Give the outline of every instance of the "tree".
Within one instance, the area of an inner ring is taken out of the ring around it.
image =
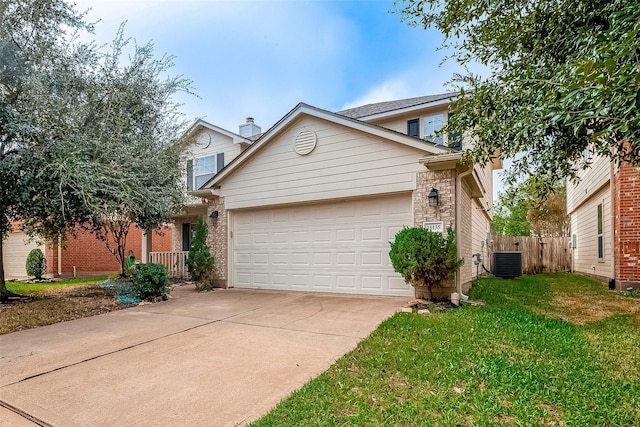
[[[198,288],[207,289],[211,287],[211,275],[213,271],[215,262],[214,258],[211,256],[209,248],[206,242],[208,231],[207,225],[203,217],[200,217],[196,225],[194,236],[191,242],[186,262],[187,267],[192,279],[196,281]]]
[[[491,73],[485,78],[468,73],[454,76],[453,82],[461,88],[460,98],[453,103],[453,115],[443,131],[468,135],[476,142],[470,155],[475,161],[484,162],[498,155],[504,158],[515,158],[513,167],[508,177],[512,182],[524,174],[538,176],[543,184],[538,190],[547,192],[558,178],[575,178],[580,166],[578,161],[586,148],[615,160],[640,164],[640,117],[637,113],[640,109],[640,2],[625,0],[522,0],[508,1],[460,0],[418,0],[406,2],[400,12],[403,19],[412,25],[438,28],[445,36],[443,47],[453,49],[452,58],[466,67],[475,62],[489,67]]]
[[[63,166],[54,162],[53,158],[60,157],[67,141],[77,137],[79,128],[73,108],[80,80],[79,74],[87,60],[86,52],[91,50],[90,45],[74,42],[72,32],[92,29],[73,8],[61,0],[0,0],[0,171],[2,182],[0,188],[0,301],[7,297],[3,266],[3,240],[11,230],[11,220],[23,220],[23,225],[29,233],[36,231],[45,236],[57,235],[61,229],[84,219],[83,201],[64,178],[66,174]]]
[[[186,125],[172,96],[179,91],[190,92],[190,82],[181,76],[167,76],[167,72],[173,65],[173,57],[167,55],[155,60],[153,44],[134,46],[134,52],[127,63],[122,64],[123,52],[131,42],[124,38],[122,25],[109,51],[98,55],[97,67],[89,77],[91,84],[86,87],[85,92],[88,115],[84,118],[86,138],[74,147],[76,155],[72,167],[78,190],[82,194],[91,213],[85,226],[99,237],[118,261],[124,276],[126,269],[126,242],[131,226],[135,223],[148,232],[170,221],[171,214],[182,204],[183,194],[181,183],[181,162],[184,145],[182,139]]]
[[[129,43],[120,29],[110,51],[98,48],[92,43],[77,43],[76,32],[92,29],[74,9],[63,0],[0,0],[0,164],[3,180],[0,195],[0,233],[4,238],[11,229],[11,220],[19,220],[25,233],[56,241],[79,224],[95,232],[107,242],[124,269],[124,246],[130,225],[135,222],[146,230],[152,230],[168,220],[171,212],[181,202],[180,171],[181,136],[186,126],[171,96],[178,91],[190,91],[190,82],[179,76],[166,76],[173,63],[171,55],[154,60],[152,44],[135,47],[128,63],[121,65],[123,50]],[[2,267],[2,244],[0,240],[0,298],[4,299],[7,294]]]
[[[552,193],[544,196],[539,196],[538,179],[533,176],[524,181],[510,184],[505,191],[499,194],[493,220],[496,235],[520,236],[557,237],[567,236],[569,232],[569,218],[566,211],[566,187],[563,181],[558,181],[552,185]]]
[[[432,231],[419,227],[405,227],[397,233],[391,245],[389,256],[395,271],[402,275],[406,283],[410,284],[415,287],[426,286],[431,297],[433,286],[449,277],[460,268],[463,263],[463,259],[457,259],[457,247],[455,239],[455,233],[451,228],[447,228],[447,238],[443,237],[442,233]]]

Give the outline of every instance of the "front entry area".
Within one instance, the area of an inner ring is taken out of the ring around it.
[[[289,290],[399,296],[413,296],[413,289],[394,271],[388,256],[390,242],[402,227],[413,225],[412,199],[409,193],[362,199],[347,200],[316,204],[232,211],[232,256],[231,286],[243,288]]]

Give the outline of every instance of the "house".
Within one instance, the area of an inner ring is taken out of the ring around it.
[[[588,275],[609,284],[610,288],[620,290],[640,287],[640,168],[624,163],[616,165],[607,157],[593,155],[589,150],[585,150],[584,161],[590,167],[579,172],[579,181],[575,183],[571,182],[567,183],[567,212],[571,218],[572,271]]]
[[[41,249],[45,255],[47,266],[47,273],[54,277],[74,277],[104,275],[112,274],[120,270],[120,266],[117,260],[107,249],[104,242],[92,234],[78,227],[72,233],[68,233],[64,241],[58,244],[46,245],[33,239],[29,239],[20,229],[20,224],[16,221],[12,226],[12,231],[3,243],[4,270],[6,279],[22,279],[27,277],[25,263],[30,251],[37,248]],[[149,240],[140,228],[134,225],[131,229],[127,240],[126,253],[133,252],[138,259],[143,259]],[[152,248],[156,251],[171,251],[172,245],[171,228],[165,227],[159,230],[153,232]]]
[[[441,232],[452,226],[457,232],[459,252],[465,263],[456,278],[441,291],[443,296],[456,289],[462,291],[469,288],[476,271],[471,258],[476,253],[486,258],[492,211],[492,170],[501,166],[499,161],[488,165],[463,164],[461,151],[447,147],[448,139],[433,135],[447,122],[449,102],[455,93],[443,94],[372,104],[335,113],[301,103],[255,140],[244,141],[235,135],[226,135],[229,149],[238,154],[191,195],[201,200],[187,210],[184,217],[175,219],[177,227],[174,239],[174,251],[185,249],[187,231],[195,216],[205,214],[209,221],[208,243],[216,260],[218,285],[232,287],[408,296],[414,292],[393,269],[388,256],[390,242],[404,226],[424,226]],[[225,132],[202,122],[194,131],[202,133],[203,146]]]

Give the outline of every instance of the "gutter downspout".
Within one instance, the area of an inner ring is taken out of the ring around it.
[[[458,255],[458,259],[462,258],[461,249],[461,234],[459,231],[459,226],[461,223],[461,211],[462,185],[462,179],[473,172],[473,167],[457,175],[456,182],[455,214],[455,222],[456,242]],[[462,286],[460,272],[457,270],[455,277],[457,291],[462,301],[468,299],[468,296],[464,295],[462,291]]]
[[[58,276],[59,278],[62,274],[62,237],[60,234],[58,238],[57,251],[57,264]]]

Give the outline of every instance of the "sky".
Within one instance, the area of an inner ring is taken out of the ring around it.
[[[101,45],[113,40],[120,25],[126,21],[124,33],[138,44],[154,43],[157,58],[166,53],[175,56],[175,65],[170,72],[190,79],[196,96],[183,94],[177,96],[187,120],[192,122],[199,118],[231,131],[238,132],[238,126],[251,116],[264,132],[300,102],[331,111],[377,102],[442,93],[454,89],[446,83],[459,68],[453,61],[442,62],[447,53],[438,50],[443,36],[435,29],[413,28],[402,22],[399,15],[391,12],[395,7],[393,0],[161,0],[72,0],[80,11],[89,10],[85,20],[96,23],[94,38]]]

